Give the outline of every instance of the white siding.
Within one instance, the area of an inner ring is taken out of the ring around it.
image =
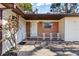
[[[64,36],[65,26],[65,18],[61,18],[63,19],[60,19],[59,24],[59,32],[62,40],[64,40]]]
[[[21,16],[19,19],[19,29],[17,33],[17,43],[18,43],[25,39],[26,35],[26,23],[25,18],[24,20]]]

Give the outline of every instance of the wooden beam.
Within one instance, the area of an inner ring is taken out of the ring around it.
[[[14,7],[14,3],[1,3],[2,5],[10,9],[13,9]]]
[[[7,8],[0,8],[2,10],[9,9]]]
[[[23,16],[21,17],[25,17],[25,14],[22,12],[24,11],[22,11],[16,6],[17,7],[11,10],[16,13],[18,13],[16,14]]]

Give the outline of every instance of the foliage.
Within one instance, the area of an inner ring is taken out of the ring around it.
[[[79,7],[78,9],[79,5],[76,3],[52,3],[50,7],[50,12],[56,13],[54,12],[59,13],[78,13],[79,9]]]
[[[13,52],[13,51],[15,48],[14,47],[12,48],[8,51],[3,54],[2,56],[17,56],[17,52]]]
[[[19,3],[19,6],[25,11],[32,11],[32,4],[30,3]]]

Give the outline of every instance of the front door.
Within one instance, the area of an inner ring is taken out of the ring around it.
[[[30,22],[26,22],[26,36],[29,37],[30,37]]]
[[[36,37],[37,35],[37,23],[35,22],[31,22],[31,27],[30,31],[31,33],[31,37]]]

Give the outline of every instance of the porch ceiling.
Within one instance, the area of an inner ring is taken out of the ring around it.
[[[58,20],[64,17],[64,15],[60,14],[26,14],[25,16],[26,20]]]

